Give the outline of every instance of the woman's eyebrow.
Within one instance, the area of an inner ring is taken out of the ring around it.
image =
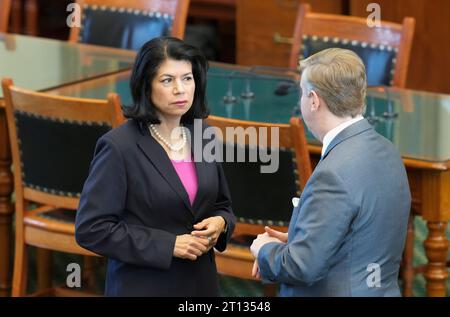
[[[160,77],[166,76],[169,77],[176,77],[173,75],[164,73],[159,76]],[[182,76],[192,75],[192,72],[189,72],[187,73],[180,75]]]

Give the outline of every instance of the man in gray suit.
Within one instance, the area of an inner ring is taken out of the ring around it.
[[[281,283],[280,296],[400,296],[398,284],[398,272],[405,240],[411,200],[406,172],[399,153],[389,141],[377,133],[362,116],[365,108],[366,82],[365,67],[360,58],[352,51],[334,48],[319,52],[302,62],[301,96],[301,110],[304,121],[315,137],[323,143],[322,157],[305,187],[298,204],[294,207],[288,233],[282,233],[268,228],[254,240],[251,250],[256,259],[252,274],[266,282]]]

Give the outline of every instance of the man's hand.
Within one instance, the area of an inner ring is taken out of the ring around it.
[[[257,279],[261,279],[261,277],[258,264],[257,260],[255,260],[253,265],[252,272],[252,277],[256,278]]]
[[[206,252],[215,245],[220,235],[224,230],[225,226],[225,219],[221,216],[215,216],[213,217],[207,218],[198,223],[193,226],[196,230],[191,232],[193,236],[202,238],[209,242],[209,246]]]
[[[288,233],[286,233],[279,231],[273,229],[267,226],[265,226],[265,230],[268,235],[272,237],[278,238],[281,242],[286,243],[287,243],[288,239]]]
[[[265,233],[258,235],[257,239],[254,240],[250,248],[253,255],[255,259],[252,270],[252,276],[257,279],[261,279],[257,258],[259,253],[260,248],[265,244],[270,242],[274,242],[287,243],[288,237],[288,233],[281,232],[273,229],[265,225]]]
[[[201,237],[197,237],[187,234],[183,234],[185,235],[180,235],[176,237],[175,245],[173,253],[173,256],[178,258],[187,259],[194,261],[200,256],[207,251],[209,247],[209,243],[207,239]]]
[[[251,251],[256,260],[257,259],[259,252],[260,248],[267,243],[274,242],[282,243],[284,242],[275,237],[271,237],[266,231],[265,233],[261,234],[258,235],[256,239],[255,238],[250,248]]]

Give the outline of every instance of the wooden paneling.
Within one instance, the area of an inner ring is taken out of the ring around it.
[[[0,32],[6,32],[8,31],[9,19],[10,12],[11,2],[10,0],[0,0]]]
[[[235,18],[235,12],[236,0],[190,0],[189,12],[188,13],[189,17],[200,18],[204,18],[217,20],[222,21],[230,21],[234,22]]]
[[[421,0],[376,0],[381,8],[381,19],[396,22],[401,22],[404,16],[410,16],[416,18],[416,26],[411,55],[409,72],[406,87],[414,89],[446,93],[450,93],[450,82],[447,75],[450,74],[450,20],[448,16],[450,12],[450,1],[446,0],[435,0],[431,1]],[[350,14],[357,16],[366,16],[369,14],[366,10],[368,4],[375,1],[367,0],[350,0]]]
[[[331,0],[237,0],[236,16],[237,38],[236,42],[237,46],[236,55],[237,63],[241,65],[264,65],[288,67],[291,47],[290,43],[274,43],[274,34],[277,33],[285,38],[292,38],[293,34],[297,11],[299,3],[306,2],[311,4],[314,11],[319,12],[337,13],[342,14],[345,10],[345,1],[337,0],[329,1]]]
[[[236,0],[190,0],[190,4],[188,12],[188,24],[192,25],[199,24],[208,24],[213,26],[217,31],[219,47],[215,60],[228,63],[235,63],[235,55],[236,47],[235,43],[236,35],[235,19],[236,13]]]

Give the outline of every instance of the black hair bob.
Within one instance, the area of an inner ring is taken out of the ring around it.
[[[153,124],[159,124],[160,122],[151,99],[152,91],[152,82],[156,75],[159,67],[165,60],[170,59],[181,61],[189,61],[192,66],[192,71],[195,83],[195,89],[193,103],[190,109],[181,117],[181,124],[192,124],[195,119],[203,119],[207,117],[209,113],[206,102],[206,76],[208,68],[208,62],[201,51],[179,39],[172,37],[159,37],[146,42],[140,49],[136,57],[130,80],[130,86],[133,102],[133,106],[123,106],[122,110],[125,117],[133,119],[144,125]]]

